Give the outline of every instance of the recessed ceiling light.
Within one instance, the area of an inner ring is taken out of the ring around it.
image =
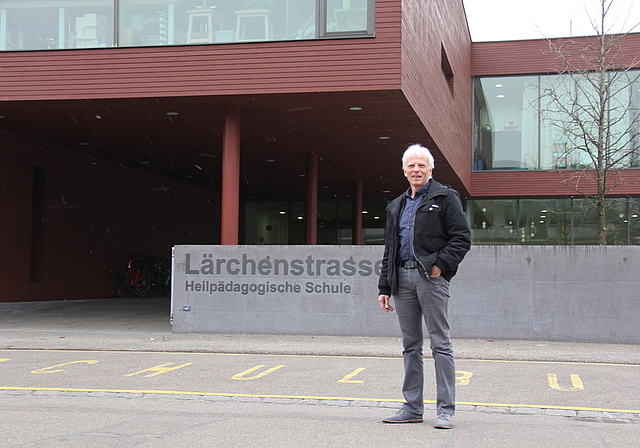
[[[286,211],[281,211],[278,213],[282,215],[286,214]]]
[[[299,174],[298,177],[306,177],[306,174]]]
[[[383,190],[383,193],[389,193],[392,191],[388,190]]]
[[[378,138],[381,140],[387,140],[391,138],[387,136],[386,136],[382,136]]]
[[[499,95],[497,95],[497,98],[503,98],[506,96],[502,94]]]
[[[503,84],[499,83],[497,84],[495,84],[496,89],[497,88],[499,88],[503,87]]]
[[[167,112],[166,114],[170,116],[176,116],[180,114],[177,112]]]
[[[0,115],[0,119],[2,119],[6,117],[4,115]]]
[[[357,106],[353,107],[351,107],[348,109],[354,111],[358,111],[362,110],[362,107],[358,107]]]
[[[275,162],[275,159],[267,159],[266,161],[267,163],[271,163]]]
[[[368,214],[368,211],[364,210],[363,209],[362,214]]]

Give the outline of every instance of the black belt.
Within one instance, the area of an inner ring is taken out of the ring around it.
[[[401,261],[399,265],[402,268],[410,269],[414,269],[418,268],[418,262],[414,260],[410,260],[412,261]]]

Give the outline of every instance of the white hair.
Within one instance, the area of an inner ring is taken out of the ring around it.
[[[402,157],[402,165],[403,169],[406,168],[408,159],[411,157],[415,156],[423,158],[426,158],[429,163],[429,167],[432,171],[435,167],[435,161],[433,156],[429,150],[425,147],[419,144],[413,144],[408,147],[405,151]]]

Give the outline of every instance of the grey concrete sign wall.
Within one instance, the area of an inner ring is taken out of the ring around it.
[[[474,246],[460,267],[459,274],[452,280],[450,310],[452,333],[456,338],[472,338],[567,341],[571,342],[640,343],[640,246]]]
[[[380,310],[377,301],[377,284],[383,248],[379,246],[175,246],[174,251],[172,306],[173,331],[181,333],[226,333],[395,336],[399,333],[395,316],[388,316]]]
[[[400,336],[395,313],[384,313],[377,304],[377,280],[383,248],[379,246],[176,246],[174,250],[172,306],[173,331],[179,333],[231,333],[383,336]],[[640,246],[473,246],[451,284],[450,318],[453,338],[510,339],[621,343],[640,343]]]

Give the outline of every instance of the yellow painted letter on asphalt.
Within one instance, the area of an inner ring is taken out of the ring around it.
[[[50,370],[56,368],[74,364],[78,363],[95,364],[99,362],[95,360],[86,360],[82,361],[75,361],[61,364],[43,368],[31,371],[31,373],[38,374],[44,374],[55,373],[64,371],[64,369]]]
[[[174,364],[172,363],[167,363],[157,366],[153,367],[133,373],[125,375],[125,377],[129,377],[148,372],[154,372],[150,374],[144,376],[146,377],[151,377],[172,371],[194,364],[192,363],[186,363],[181,365],[170,367],[166,367]]]
[[[473,374],[472,372],[464,371],[456,371],[457,377],[456,375],[456,380],[455,384],[461,386],[468,385]]]
[[[258,365],[254,367],[232,376],[232,379],[239,380],[251,380],[260,378],[265,376],[285,366],[283,365],[278,365],[269,369],[268,369],[263,372],[258,374],[251,377],[244,376],[256,371],[266,366],[264,365]]]
[[[366,369],[364,368],[358,368],[344,377],[336,382],[343,383],[362,383],[365,381],[361,380],[353,380],[351,379]]]
[[[584,386],[580,378],[577,374],[571,374],[570,376],[571,382],[573,387],[569,388],[561,387],[559,384],[558,379],[556,374],[547,374],[549,385],[551,388],[562,391],[580,391],[584,389]]]
[[[11,360],[8,358],[0,358],[0,362],[3,362]]]

